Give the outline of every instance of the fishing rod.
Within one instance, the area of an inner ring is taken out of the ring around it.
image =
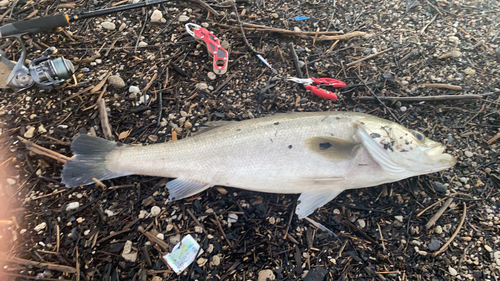
[[[43,55],[29,63],[28,68],[24,64],[27,54],[23,41],[21,37],[27,34],[36,34],[42,32],[50,31],[59,27],[66,27],[73,22],[105,15],[167,2],[169,0],[146,0],[141,2],[78,14],[71,15],[67,14],[61,14],[13,23],[6,24],[0,27],[0,38],[15,38],[20,41],[22,50],[20,58],[13,68],[12,63],[0,52],[0,61],[6,65],[10,66],[12,70],[7,80],[6,85],[19,91],[29,88],[35,84],[44,89],[50,89],[56,84],[60,83],[72,77],[74,73],[74,67],[71,62],[63,57],[52,59],[51,55],[57,51],[55,47],[50,47],[41,54]]]

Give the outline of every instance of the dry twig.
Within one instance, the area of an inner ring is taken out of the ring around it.
[[[446,202],[443,205],[434,215],[428,222],[425,226],[426,229],[430,229],[442,215],[452,202],[453,200],[453,198],[448,198]]]
[[[435,257],[440,254],[444,252],[448,247],[453,240],[458,234],[464,223],[467,211],[467,206],[465,202],[463,202],[463,205],[464,207],[462,216],[458,226],[457,227],[455,231],[448,241],[440,248],[437,252],[433,253],[434,258]]]
[[[108,116],[104,99],[100,98],[97,103],[98,105],[101,124],[101,125],[105,138],[109,140],[112,140],[112,136],[111,129],[109,123]]]
[[[361,62],[372,58],[380,55],[393,50],[394,48],[391,47],[391,48],[385,50],[377,53],[375,54],[369,55],[356,61],[346,64],[347,67],[354,65]]]
[[[461,88],[463,87],[449,84],[443,84],[435,83],[437,84],[432,84],[428,83],[430,84],[423,84],[423,86],[433,88],[443,88],[453,90],[459,91],[463,89]]]
[[[65,163],[71,159],[71,158],[68,157],[51,150],[40,146],[34,143],[19,136],[17,138],[25,145],[27,149],[37,154],[43,155],[56,160],[62,163]]]
[[[412,102],[429,101],[433,101],[456,100],[461,100],[480,99],[486,96],[488,96],[492,93],[487,93],[489,94],[469,95],[450,95],[428,96],[406,97],[377,97],[381,100],[392,101],[403,101]],[[362,96],[364,97],[359,97],[359,100],[362,101],[374,100],[376,98],[368,96]]]
[[[32,266],[40,268],[46,268],[52,270],[69,273],[75,273],[78,271],[73,267],[44,262],[38,262],[24,259],[16,257],[7,257],[7,253],[1,253],[0,256],[0,260],[2,260],[6,262],[9,262],[23,265],[28,266]]]

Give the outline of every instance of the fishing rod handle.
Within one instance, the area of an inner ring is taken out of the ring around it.
[[[60,27],[69,26],[69,16],[63,14],[56,15],[47,17],[43,17],[30,20],[7,24],[0,27],[0,38],[5,37],[19,36],[25,34],[34,34],[55,29],[55,28]]]

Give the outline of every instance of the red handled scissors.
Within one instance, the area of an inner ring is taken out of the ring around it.
[[[329,78],[313,78],[315,77],[303,79],[299,78],[291,77],[286,80],[293,82],[305,85],[305,88],[318,96],[323,98],[335,100],[337,99],[337,95],[329,91],[310,85],[313,84],[321,84],[328,85],[334,87],[344,87],[347,85],[343,82],[335,79]]]

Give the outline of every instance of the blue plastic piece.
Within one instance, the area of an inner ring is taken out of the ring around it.
[[[297,16],[293,18],[296,19],[294,20],[300,21],[309,19],[311,17],[301,16]]]

